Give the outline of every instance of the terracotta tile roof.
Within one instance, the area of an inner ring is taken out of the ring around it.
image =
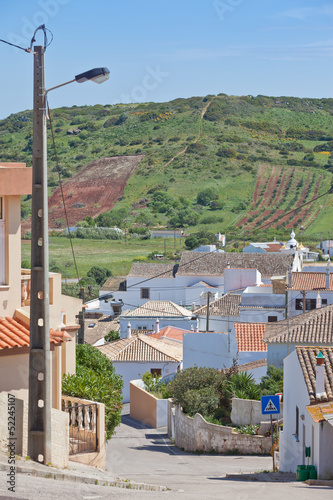
[[[311,405],[306,407],[309,413],[313,420],[317,423],[323,421],[325,421],[328,415],[333,415],[333,401],[325,403],[321,403],[317,405]]]
[[[326,272],[307,272],[304,271],[300,272],[292,272],[292,290],[317,290],[326,289]],[[333,273],[330,273],[330,285],[329,290],[333,290]]]
[[[238,343],[238,349],[240,352],[257,351],[267,351],[267,344],[263,342],[263,337],[267,323],[241,323],[235,322],[234,325],[237,343]]]
[[[265,248],[265,251],[268,252],[279,252],[282,246],[280,243],[267,243],[267,248]]]
[[[272,323],[268,323],[265,332],[263,340],[269,343],[293,343],[316,344],[333,344],[333,305],[329,305],[318,309],[315,309],[299,315],[280,321]]]
[[[0,318],[0,350],[5,348],[22,347],[28,347],[30,343],[30,331],[28,327],[24,323],[17,319],[12,318],[8,316],[4,318]],[[55,344],[61,342],[68,340],[71,340],[71,336],[64,330],[60,332],[50,329],[50,342]]]
[[[138,334],[140,335],[132,335],[130,339],[125,338],[117,340],[99,347],[96,347],[112,361],[121,361],[144,362],[154,361],[165,362],[180,362],[182,359],[182,344],[174,342],[172,345],[168,345],[160,340],[150,338],[146,335]]]
[[[155,318],[163,316],[164,317],[192,317],[193,313],[187,309],[170,301],[149,301],[141,306],[131,311],[128,311],[121,315],[121,317],[140,317]]]
[[[262,277],[270,277],[274,275],[286,275],[293,261],[293,256],[289,254],[277,253],[263,253],[259,254],[253,253],[239,253],[227,252],[223,253],[207,252],[201,254],[199,258],[195,258],[193,252],[183,252],[176,276],[181,275],[222,276],[229,262],[231,268],[257,269],[261,273]]]
[[[91,318],[85,319],[85,334],[84,339],[86,343],[93,344],[109,333],[112,330],[119,331],[120,326],[117,320],[110,320],[110,316],[105,316],[105,315],[98,318]],[[93,324],[91,323],[95,323],[95,327],[89,327],[89,324]]]
[[[135,262],[132,266],[130,271],[128,277],[152,278],[158,275],[159,278],[173,278],[173,266],[169,264],[159,263],[145,263]]]
[[[317,346],[319,347],[296,347],[297,356],[301,367],[311,403],[323,401],[333,401],[333,347]],[[325,373],[324,377],[325,383],[325,392],[320,401],[316,396],[316,358],[318,355],[320,351],[325,359],[324,367],[325,365]]]
[[[239,308],[241,300],[241,295],[237,294],[226,294],[215,301],[211,302],[209,306],[209,312],[210,316],[240,316]],[[207,305],[198,308],[192,313],[201,316],[207,316]]]
[[[181,341],[183,341],[183,333],[193,333],[193,331],[181,329],[181,328],[170,326],[168,326],[162,329],[161,329],[159,333],[155,333],[149,334],[149,338],[154,338],[158,339],[165,338]]]

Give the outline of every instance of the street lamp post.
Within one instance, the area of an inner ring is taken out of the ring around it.
[[[29,400],[28,423],[28,453],[31,459],[47,464],[51,462],[51,396],[50,349],[49,322],[49,273],[48,250],[48,211],[47,188],[47,154],[46,131],[46,96],[49,91],[75,81],[81,83],[90,80],[101,83],[109,78],[109,70],[105,68],[97,68],[76,76],[73,80],[49,89],[45,90],[44,53],[44,46],[34,46],[33,127],[33,162],[31,240],[31,291],[30,314],[30,345],[29,368]]]

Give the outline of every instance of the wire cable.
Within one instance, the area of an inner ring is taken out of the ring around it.
[[[48,101],[46,101],[47,112],[48,114],[48,119],[50,124],[50,128],[55,158],[59,181],[59,185],[60,187],[63,204],[64,211],[66,220],[66,225],[68,229],[69,238],[71,247],[72,254],[78,281],[80,280],[78,270],[72,239],[71,233],[69,229],[69,224],[68,215],[66,207],[65,200],[60,172],[58,157],[55,142],[51,116]]]
[[[27,48],[25,48],[7,41],[0,38],[0,42],[4,43],[24,51],[28,53],[33,53],[32,48],[33,43],[36,41],[36,33],[40,30],[42,30],[44,34],[44,52],[48,46],[52,43],[53,39],[53,35],[51,31],[47,28],[46,29],[45,24],[43,24],[36,28],[30,42],[30,46]],[[52,36],[50,40],[48,40],[48,33]]]

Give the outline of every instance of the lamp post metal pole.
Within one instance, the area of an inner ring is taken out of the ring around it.
[[[46,103],[44,65],[44,47],[35,45],[34,50],[33,144],[33,168],[31,238],[31,292],[30,315],[30,345],[29,368],[29,401],[28,424],[28,454],[34,460],[46,464],[51,462],[51,414],[50,351],[49,316],[49,277],[48,244],[47,165],[46,120]]]

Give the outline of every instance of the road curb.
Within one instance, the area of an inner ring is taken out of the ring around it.
[[[57,470],[55,471],[51,470],[43,470],[27,466],[23,466],[16,464],[16,474],[25,474],[33,476],[33,477],[46,478],[62,481],[70,481],[85,484],[91,484],[103,486],[118,487],[118,488],[131,489],[146,491],[166,491],[169,489],[165,486],[143,483],[133,482],[129,480],[114,479],[110,480],[105,478],[89,476],[85,476],[68,472],[64,472]],[[0,463],[0,471],[8,471],[8,464]]]

